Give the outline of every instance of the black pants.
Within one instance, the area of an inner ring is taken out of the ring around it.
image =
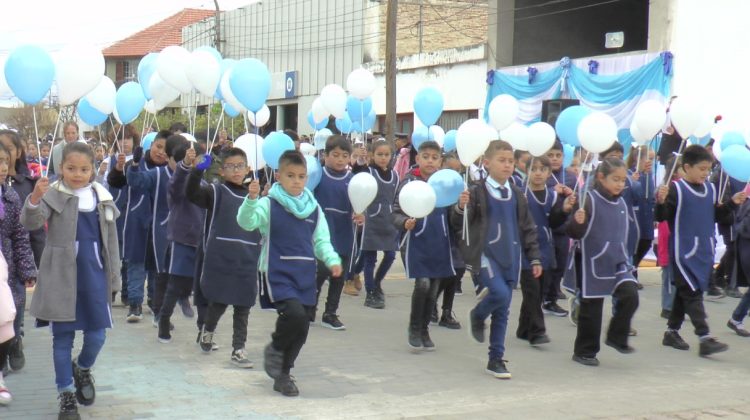
[[[570,248],[570,240],[567,235],[558,233],[553,233],[553,239],[554,243],[556,268],[550,270],[551,274],[548,281],[543,283],[542,296],[543,302],[557,302],[558,296],[562,293],[560,289],[560,285],[564,275]]]
[[[128,292],[127,285],[127,269],[128,269],[126,260],[122,260],[121,263],[121,292],[120,290],[121,296],[121,301],[128,303],[127,296]]]
[[[345,280],[349,266],[349,256],[341,256],[342,262],[342,277],[333,277],[331,272],[322,261],[318,260],[317,265],[316,281],[317,287],[317,293],[316,302],[319,300],[322,287],[327,279],[329,283],[325,307],[325,313],[330,314],[336,314],[339,304]]]
[[[233,305],[233,327],[232,344],[233,350],[243,349],[246,344],[248,323],[250,307],[246,306]],[[208,306],[204,327],[206,331],[211,332],[215,331],[218,322],[226,310],[229,305],[216,302],[210,302]]]
[[[198,330],[202,330],[205,320],[209,301],[203,296],[200,282],[202,271],[204,254],[203,247],[199,245],[196,252],[196,266],[193,287],[193,302],[197,310],[196,322]]]
[[[731,234],[722,234],[723,241],[726,247],[726,249],[718,265],[715,270],[714,274],[711,278],[711,282],[710,286],[715,286],[724,288],[729,287],[733,288],[736,287],[736,276],[732,276],[732,271],[734,267],[736,251],[735,245],[731,238]]]
[[[441,280],[434,278],[418,278],[414,280],[415,282],[412,297],[410,319],[409,328],[413,331],[427,330],[431,317],[433,308],[435,307],[439,287]]]
[[[537,279],[533,277],[531,270],[522,270],[520,279],[522,294],[522,300],[519,317],[519,322],[516,334],[518,338],[530,340],[532,338],[546,334],[546,330],[544,322],[544,318],[541,306],[541,287],[544,282],[544,277],[551,277],[551,273],[545,271],[542,278]]]
[[[436,302],[438,297],[443,293],[442,308],[443,311],[452,311],[456,290],[456,289],[466,270],[465,268],[455,268],[456,275],[454,276],[440,279],[438,289],[436,296]]]
[[[284,373],[288,374],[306,341],[310,325],[309,317],[314,307],[304,305],[296,299],[280,301],[275,302],[278,315],[275,330],[272,334],[272,345],[275,349],[284,352],[284,359],[282,369]]]
[[[581,298],[580,301],[577,330],[577,334],[574,346],[574,354],[585,357],[595,357],[600,349],[601,332],[604,298]],[[637,286],[635,282],[628,281],[622,283],[617,287],[612,295],[613,309],[613,315],[607,331],[607,339],[620,346],[627,345],[632,318],[639,305]]]
[[[189,297],[192,290],[193,282],[193,278],[185,276],[169,275],[166,289],[159,313],[160,322],[165,322],[165,325],[168,327],[170,319],[173,313],[178,300]]]
[[[699,290],[695,291],[692,290],[679,269],[675,264],[672,264],[673,276],[675,287],[675,291],[672,311],[667,323],[668,328],[672,330],[679,330],[684,320],[685,315],[688,315],[695,329],[695,334],[701,337],[709,334],[709,327],[706,320],[707,317],[703,303],[703,292]]]
[[[152,304],[152,308],[155,314],[160,314],[168,284],[170,275],[167,273],[156,273],[155,278],[155,283]]]
[[[0,366],[0,372],[8,359],[10,348],[12,343],[14,343],[15,337],[2,343],[0,343],[0,363],[2,363]]]
[[[640,239],[637,244],[635,252],[633,256],[633,265],[635,268],[634,274],[637,280],[638,276],[638,267],[640,263],[648,252],[651,247],[653,240],[649,239]]]

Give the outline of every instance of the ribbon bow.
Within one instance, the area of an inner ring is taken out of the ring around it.
[[[538,72],[537,68],[531,66],[527,68],[528,76],[528,83],[532,85],[535,80],[536,75]]]
[[[597,75],[598,74],[599,62],[595,60],[590,60],[588,63],[589,73],[593,75]]]

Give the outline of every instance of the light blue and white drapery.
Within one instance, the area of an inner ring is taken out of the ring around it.
[[[531,67],[527,66],[510,67],[488,72],[488,92],[485,107],[485,120],[490,101],[497,95],[508,94],[519,100],[519,122],[527,124],[540,120],[543,100],[569,98],[581,100],[581,104],[591,109],[606,112],[615,119],[619,128],[626,129],[630,126],[635,110],[640,102],[649,99],[658,99],[666,104],[670,91],[670,84],[672,76],[672,55],[668,52],[658,53],[633,54],[594,59],[587,58],[572,60],[565,57],[558,62],[545,63]]]

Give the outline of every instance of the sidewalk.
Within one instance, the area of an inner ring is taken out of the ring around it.
[[[194,321],[176,315],[172,344],[158,344],[150,318],[134,325],[124,323],[126,308],[114,307],[115,328],[108,332],[108,340],[94,370],[98,395],[95,406],[79,408],[83,418],[162,418],[173,419],[274,418],[334,419],[369,418],[444,418],[477,419],[516,418],[534,419],[603,418],[687,419],[698,418],[750,419],[750,399],[747,392],[750,354],[750,343],[724,326],[738,299],[726,298],[706,304],[714,335],[731,345],[730,351],[708,359],[699,358],[691,324],[686,323],[681,334],[692,347],[687,353],[661,346],[665,322],[659,316],[660,289],[658,269],[642,269],[645,287],[634,325],[640,334],[630,342],[638,351],[632,355],[622,355],[603,345],[598,368],[585,367],[570,361],[575,330],[566,318],[546,317],[551,344],[536,349],[515,338],[521,290],[514,292],[506,355],[514,379],[502,382],[484,373],[487,348],[468,339],[466,314],[475,300],[468,275],[463,282],[465,295],[456,297],[455,311],[464,328],[456,331],[434,326],[430,330],[438,349],[435,353],[410,354],[405,341],[412,282],[403,279],[403,270],[398,264],[384,284],[387,309],[375,310],[363,307],[364,293],[358,297],[343,296],[339,313],[348,330],[339,333],[314,324],[294,372],[302,396],[288,399],[272,390],[272,382],[262,370],[262,350],[274,325],[276,313],[252,309],[247,348],[255,369],[238,370],[229,363],[231,347],[231,312],[222,317],[216,338],[222,349],[209,355],[202,354],[195,342],[197,331]],[[26,328],[27,368],[6,378],[15,398],[10,408],[0,408],[1,419],[52,419],[58,413],[51,356],[51,335],[47,329]]]

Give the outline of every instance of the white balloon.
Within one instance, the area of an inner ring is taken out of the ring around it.
[[[221,67],[215,56],[210,52],[203,50],[196,50],[191,53],[189,59],[188,64],[185,68],[185,72],[190,83],[202,94],[206,96],[213,97],[218,86],[221,80]]]
[[[428,183],[418,180],[407,182],[401,190],[399,194],[399,204],[404,213],[413,218],[422,218],[428,215],[434,210],[437,198],[434,189]]]
[[[112,113],[116,121],[122,125],[123,123],[120,118],[118,114],[117,109],[115,106]]]
[[[506,94],[502,94],[494,97],[489,106],[488,113],[491,124],[499,131],[506,129],[510,124],[514,122],[517,116],[519,108],[518,101],[510,95]]]
[[[153,99],[149,100],[148,100],[144,106],[144,110],[148,113],[152,114],[156,114],[157,110],[156,105]]]
[[[166,83],[176,89],[181,93],[191,93],[193,86],[188,77],[185,70],[190,64],[191,55],[186,49],[180,46],[168,46],[159,53],[156,63],[157,72]]]
[[[300,151],[303,155],[310,156],[315,156],[317,151],[314,145],[313,145],[309,143],[300,143]]]
[[[722,139],[725,132],[731,129],[725,121],[721,120],[714,124],[710,131],[711,137],[718,143]]]
[[[114,82],[108,76],[101,76],[99,83],[92,91],[85,95],[88,101],[93,108],[104,114],[110,114],[115,107],[116,89]]]
[[[468,167],[484,153],[489,145],[491,139],[487,129],[487,125],[482,121],[478,119],[470,119],[461,124],[456,133],[456,146],[459,158],[463,165]]]
[[[160,107],[162,108],[174,101],[180,96],[180,92],[175,89],[164,81],[157,72],[154,72],[151,77],[148,85],[152,99],[153,99],[157,109]]]
[[[245,152],[249,166],[255,166],[257,161],[257,168],[253,168],[256,170],[261,169],[267,165],[262,155],[263,137],[250,133],[246,133],[237,138],[233,143],[234,147],[239,148]]]
[[[602,112],[596,111],[583,118],[578,128],[578,135],[582,147],[591,153],[599,153],[604,151],[610,147],[617,139],[617,126],[615,121],[607,114]]]
[[[649,140],[659,132],[664,126],[667,118],[665,105],[659,101],[651,99],[644,101],[637,106],[634,116],[633,121],[639,129],[640,138],[633,137],[640,145],[644,141]],[[642,136],[646,136],[645,140]]]
[[[368,172],[360,172],[352,177],[349,182],[347,190],[354,214],[362,214],[373,201],[377,195],[378,189],[378,185],[376,179]]]
[[[644,133],[634,119],[629,129],[631,135],[635,141],[639,145],[643,145],[647,144],[652,137]]]
[[[329,84],[322,89],[320,97],[325,108],[330,114],[337,118],[343,118],[346,113],[346,109],[347,95],[345,90],[340,86],[336,84]]]
[[[93,90],[100,82],[105,70],[104,58],[101,50],[89,45],[69,45],[62,49],[59,56],[55,61],[55,77],[57,84],[59,101],[61,105],[69,105]]]
[[[180,135],[190,142],[193,143],[197,143],[197,141],[195,137],[192,134],[188,133],[181,133]]]
[[[363,100],[370,96],[374,92],[376,85],[376,81],[374,75],[366,69],[360,68],[350,72],[347,78],[346,85],[347,89],[351,95],[361,100]]]
[[[709,134],[714,126],[714,122],[716,114],[708,107],[704,107],[701,111],[700,119],[699,123],[696,127],[693,134],[698,138],[702,138]]]
[[[263,104],[265,105],[256,113],[251,112],[253,111],[248,111],[247,113],[249,121],[253,126],[258,127],[262,127],[266,125],[269,121],[271,116],[270,114],[270,110],[267,105]]]
[[[691,99],[680,96],[674,99],[671,104],[669,113],[672,123],[682,138],[686,138],[694,133],[700,122],[700,108],[696,102]]]
[[[320,97],[316,97],[313,102],[311,108],[313,114],[313,118],[316,124],[321,122],[325,120],[330,115],[328,111],[324,105],[322,100]]]
[[[528,142],[528,150],[531,155],[535,157],[539,157],[544,155],[551,149],[555,142],[556,136],[555,130],[552,126],[545,122],[538,122],[529,126],[527,134]]]
[[[445,131],[442,127],[435,125],[429,126],[428,133],[429,139],[434,141],[438,143],[442,147],[443,147],[445,135]]]
[[[324,129],[318,130],[315,134],[314,141],[314,145],[317,150],[324,150],[326,142],[330,136],[334,135],[331,130],[327,128],[322,128]]]
[[[230,68],[224,72],[220,84],[220,90],[222,95],[224,99],[232,108],[241,113],[247,112],[247,110],[236,98],[231,90],[229,80],[231,75],[232,69]]]
[[[526,151],[529,149],[528,144],[528,139],[529,135],[527,126],[517,122],[512,122],[508,127],[500,132],[500,139],[510,143],[514,150]]]

